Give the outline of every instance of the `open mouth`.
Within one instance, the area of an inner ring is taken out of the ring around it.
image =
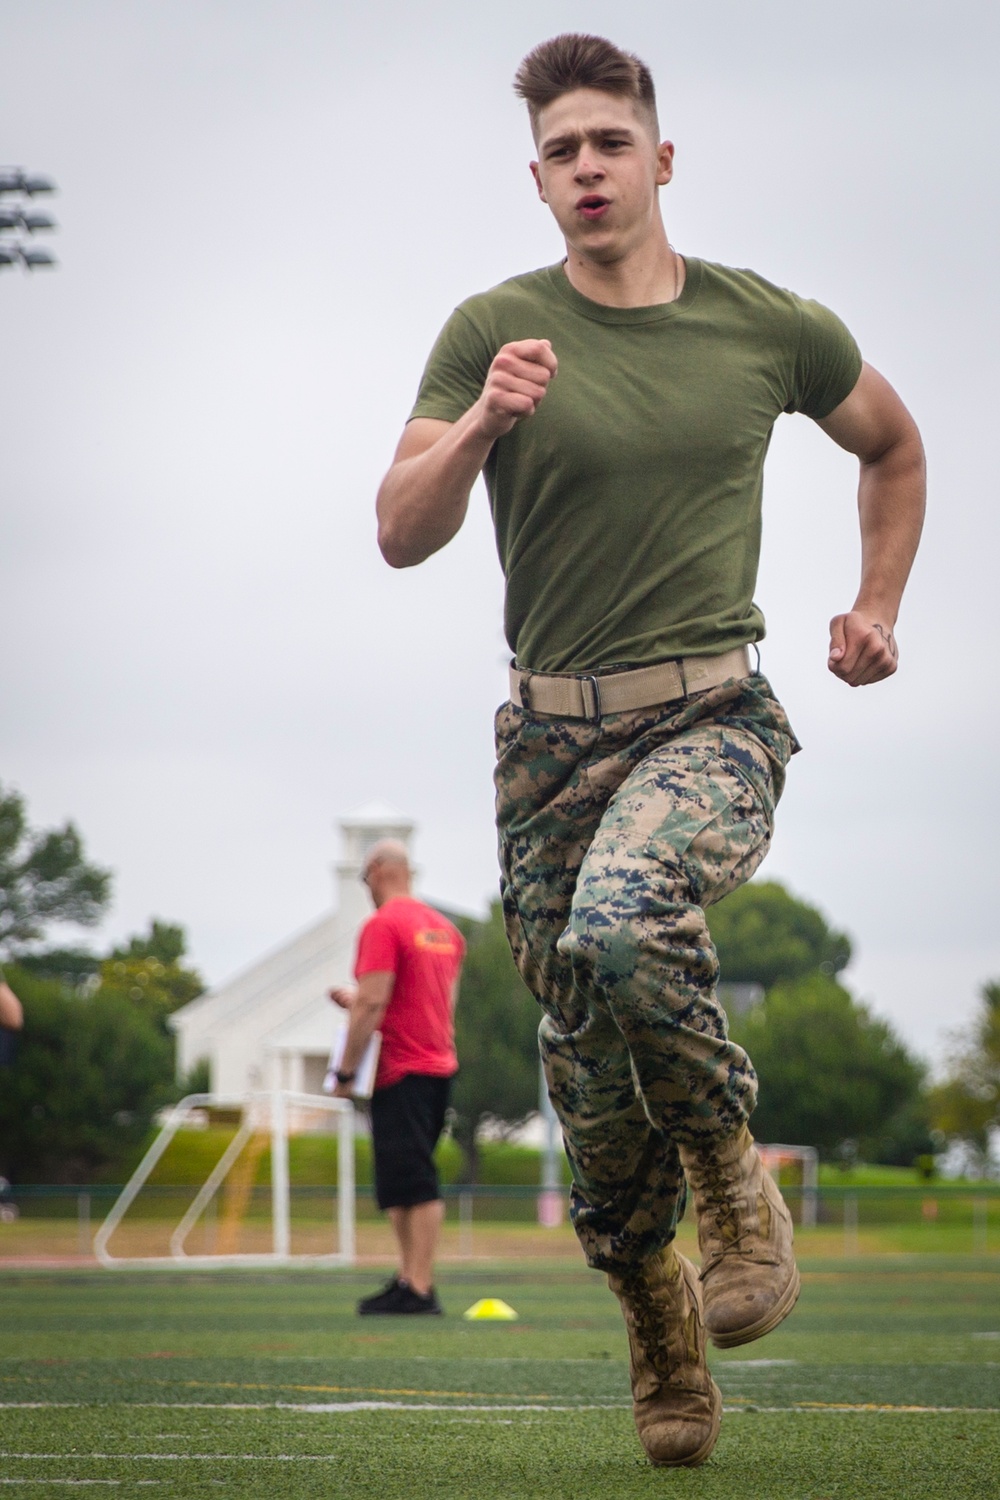
[[[600,219],[610,206],[609,200],[597,195],[587,195],[578,200],[576,206],[577,210],[585,218],[593,220]]]

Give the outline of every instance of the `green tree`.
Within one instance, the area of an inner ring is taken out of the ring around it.
[[[71,822],[60,829],[36,830],[29,826],[24,799],[18,792],[0,786],[0,955],[11,960],[38,943],[51,923],[65,923],[91,927],[99,921],[110,901],[111,874],[87,861],[80,835]]]
[[[983,1167],[989,1159],[992,1130],[1000,1129],[1000,979],[984,983],[980,991],[981,1010],[966,1033],[956,1036],[944,1080],[931,1090],[932,1123],[948,1138],[965,1142]]]
[[[147,936],[134,936],[113,951],[100,965],[100,990],[124,997],[147,1016],[165,1037],[171,1035],[166,1023],[169,1014],[204,992],[205,986],[200,973],[180,963],[186,951],[184,928],[153,919]]]
[[[4,1072],[0,1098],[0,1173],[20,1182],[84,1182],[136,1152],[157,1108],[175,1097],[173,1044],[133,1002],[119,993],[100,989],[90,997],[67,990],[60,982],[10,967],[9,981],[24,1003],[25,1021],[16,1066]]]
[[[153,920],[147,934],[133,937],[100,961],[97,988],[80,990],[75,973],[60,977],[57,950],[40,956],[38,965],[7,965],[7,977],[24,1004],[25,1020],[15,1067],[4,1071],[0,1100],[0,1173],[19,1180],[82,1182],[128,1158],[140,1143],[157,1108],[178,1096],[174,1076],[175,1041],[166,1024],[168,1014],[204,990],[200,975],[182,964],[186,944],[182,927]]]
[[[910,1054],[888,1023],[872,1016],[844,987],[825,974],[817,973],[772,987],[761,1004],[734,1020],[730,1034],[749,1051],[760,1080],[760,1101],[753,1117],[753,1131],[761,1140],[814,1146],[829,1159],[844,1141],[857,1142],[859,1155],[866,1160],[892,1160],[908,1153],[910,1162],[929,1148],[924,1065]]]
[[[54,979],[73,990],[91,986],[99,973],[102,961],[101,956],[87,949],[75,947],[46,947],[34,952],[19,952],[16,957],[18,968],[39,977]]]
[[[477,1180],[476,1131],[485,1118],[492,1117],[513,1126],[539,1107],[539,1072],[537,1032],[540,1011],[516,971],[506,939],[500,902],[493,902],[486,922],[461,922],[468,945],[456,1011],[456,1043],[460,1066],[451,1100],[456,1114],[455,1135],[465,1154],[469,1180]]]
[[[707,917],[720,962],[722,981],[729,983],[760,983],[766,990],[780,982],[798,979],[812,973],[834,975],[846,967],[852,954],[849,937],[832,929],[816,908],[790,894],[779,882],[749,882],[708,910]]]

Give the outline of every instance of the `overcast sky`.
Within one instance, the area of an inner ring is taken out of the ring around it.
[[[59,270],[0,278],[5,377],[0,405],[0,778],[24,792],[35,823],[77,822],[93,858],[115,870],[115,906],[96,943],[139,930],[153,914],[186,925],[195,963],[217,982],[329,908],[337,818],[378,797],[416,818],[423,890],[467,909],[480,909],[497,888],[491,788],[491,714],[505,693],[500,578],[481,489],[460,538],[419,570],[389,571],[374,548],[373,502],[437,329],[462,297],[561,256],[561,243],[529,180],[530,134],[509,80],[527,49],[562,29],[606,31],[653,66],[664,133],[677,144],[675,181],[663,194],[668,233],[679,251],[754,270],[833,307],[914,411],[928,444],[932,508],[898,629],[903,664],[893,682],[852,692],[826,672],[827,620],[853,602],[858,562],[854,464],[803,417],[781,419],[769,458],[759,599],[769,623],[763,663],[806,748],[792,765],[774,849],[763,871],[819,905],[857,944],[848,981],[926,1057],[973,1011],[978,983],[1000,972],[997,908],[997,609],[998,205],[997,8],[983,3],[635,3],[369,4],[276,0],[2,0],[0,158],[56,178]]]

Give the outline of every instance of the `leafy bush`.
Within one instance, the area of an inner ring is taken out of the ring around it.
[[[34,976],[11,966],[6,969],[8,980],[24,1004],[25,1022],[15,1066],[4,1070],[0,1092],[0,1173],[15,1181],[87,1182],[105,1166],[132,1153],[147,1131],[154,1111],[177,1094],[173,1079],[173,1043],[123,995],[101,989],[88,998],[66,989],[57,981]]]

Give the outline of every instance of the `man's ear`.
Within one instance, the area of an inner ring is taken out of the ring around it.
[[[658,186],[665,186],[671,181],[673,173],[674,145],[669,141],[664,141],[657,147],[657,168],[656,181]]]
[[[543,187],[539,169],[539,163],[533,160],[529,164],[541,202],[547,202]]]

